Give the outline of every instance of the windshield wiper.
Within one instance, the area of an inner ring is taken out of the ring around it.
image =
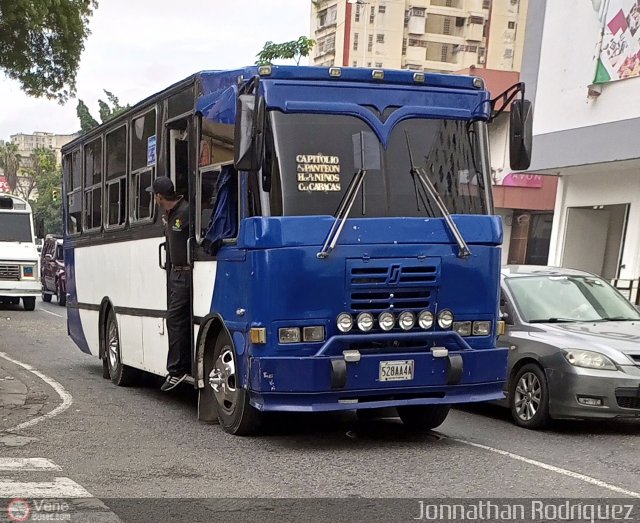
[[[470,257],[471,253],[469,248],[452,218],[450,213],[440,195],[431,181],[423,168],[415,166],[408,133],[405,129],[405,134],[407,143],[410,165],[410,174],[413,178],[416,191],[416,195],[418,195],[418,189],[416,185],[416,178],[421,184],[423,188],[435,202],[447,225],[450,231],[454,237],[458,246],[458,258],[465,258]],[[426,210],[425,198],[422,198]]]
[[[337,210],[335,214],[335,219],[329,232],[321,250],[316,254],[317,258],[322,259],[326,258],[334,248],[358,193],[362,185],[364,178],[367,173],[366,169],[360,169],[353,177],[343,197],[340,202]]]
[[[640,318],[631,318],[623,316],[615,316],[611,317],[606,317],[600,318],[600,321],[640,321]]]
[[[584,320],[575,319],[563,318],[552,317],[552,318],[530,320],[529,323],[570,323],[584,321]]]

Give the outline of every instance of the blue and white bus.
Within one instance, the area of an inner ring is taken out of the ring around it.
[[[167,263],[161,219],[146,189],[157,175],[171,176],[178,193],[190,203],[191,223],[188,256],[192,280],[192,383],[199,391],[198,419],[219,422],[226,431],[239,435],[255,432],[264,413],[275,411],[334,411],[394,407],[405,424],[425,430],[441,424],[452,404],[503,398],[508,350],[497,346],[502,225],[492,213],[488,132],[494,106],[480,78],[371,69],[264,66],[228,71],[200,72],[148,98],[63,148],[65,236],[69,334],[82,351],[101,357],[105,376],[118,385],[134,384],[141,371],[165,376],[168,345],[165,317],[167,305]],[[502,103],[512,102],[511,158],[516,168],[526,168],[530,151],[530,105],[523,99],[512,100],[522,89],[516,85]]]

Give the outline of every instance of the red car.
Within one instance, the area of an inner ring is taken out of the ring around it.
[[[52,237],[50,236],[45,239],[41,253],[41,276],[42,298],[44,302],[50,302],[54,294],[57,297],[57,301],[60,306],[66,306],[66,280],[63,249],[63,240],[58,237]]]

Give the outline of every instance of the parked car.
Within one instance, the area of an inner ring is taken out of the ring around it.
[[[534,266],[506,266],[502,272],[502,287],[501,308],[506,324],[506,333],[499,340],[510,348],[508,380],[505,403],[509,406],[513,418],[518,425],[532,429],[543,428],[551,419],[640,417],[640,314],[634,306],[604,279],[589,273],[570,269]]]
[[[49,236],[44,241],[41,254],[41,276],[42,298],[44,302],[51,302],[52,296],[56,296],[58,304],[62,306],[66,306],[66,280],[64,260],[63,241],[61,238]]]

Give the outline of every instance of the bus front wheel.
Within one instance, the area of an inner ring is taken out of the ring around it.
[[[261,413],[249,404],[249,395],[240,382],[239,370],[237,364],[238,360],[233,344],[223,332],[216,341],[212,358],[205,358],[205,387],[210,387],[216,402],[218,421],[225,431],[231,434],[242,436],[257,433],[261,423]]]
[[[450,410],[450,405],[421,405],[419,406],[409,406],[397,407],[398,414],[404,425],[413,430],[430,430],[436,428],[444,422]]]

